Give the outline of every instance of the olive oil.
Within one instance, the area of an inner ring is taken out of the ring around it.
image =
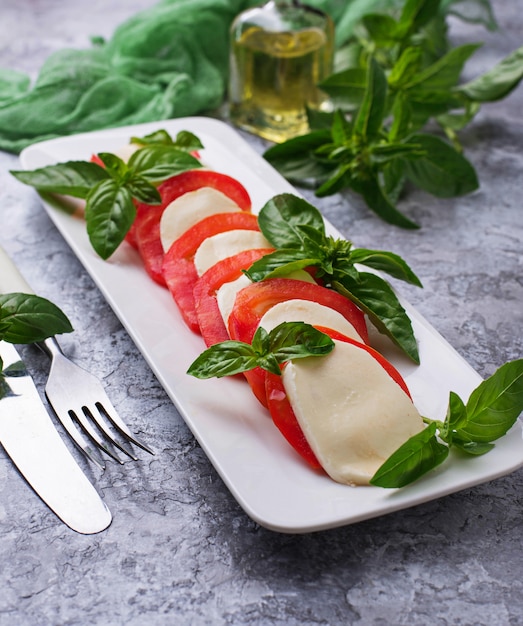
[[[305,108],[320,110],[328,108],[328,98],[318,89],[317,84],[332,72],[333,36],[332,21],[325,15],[297,4],[270,2],[260,8],[245,12],[238,17],[232,28],[229,96],[231,121],[238,126],[272,141],[280,142],[309,131]]]

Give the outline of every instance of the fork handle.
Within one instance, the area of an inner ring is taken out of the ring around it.
[[[14,293],[17,292],[29,294],[33,294],[34,293],[27,282],[17,268],[13,262],[2,247],[0,245],[0,294]]]
[[[63,355],[63,353],[59,344],[55,337],[50,337],[46,339],[35,344],[52,360],[55,356],[60,354]]]

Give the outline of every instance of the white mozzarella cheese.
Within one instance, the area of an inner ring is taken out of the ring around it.
[[[218,307],[226,327],[228,327],[228,320],[234,306],[237,293],[242,289],[252,284],[250,280],[246,275],[242,274],[240,277],[233,281],[223,284],[218,290],[216,294]]]
[[[219,233],[205,239],[199,247],[194,256],[194,262],[197,273],[200,276],[211,267],[221,260],[230,257],[247,250],[256,249],[271,248],[271,245],[261,232],[253,230],[231,230],[225,232]]]
[[[423,423],[421,417],[408,396],[367,351],[345,342],[335,341],[335,349],[325,357],[313,357],[290,362],[284,367],[282,382],[298,421],[308,442],[327,474],[337,482],[354,485],[366,485],[382,463],[401,445],[409,438],[423,429]]]
[[[191,227],[201,220],[214,214],[236,212],[241,210],[237,204],[223,193],[211,187],[202,187],[197,190],[185,193],[169,204],[163,212],[160,222],[160,237],[164,251],[168,250],[172,243]]]
[[[276,304],[272,307],[263,315],[259,325],[269,332],[274,328],[283,322],[298,321],[317,326],[321,326],[335,330],[351,338],[361,341],[361,337],[357,332],[352,324],[342,315],[338,311],[316,302],[298,299],[293,299]]]

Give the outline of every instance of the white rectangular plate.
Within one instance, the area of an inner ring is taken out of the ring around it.
[[[98,258],[90,246],[83,221],[45,205],[50,217],[94,280],[144,356],[225,483],[247,514],[264,527],[285,533],[303,533],[341,526],[413,506],[505,475],[523,465],[523,444],[519,422],[485,457],[465,459],[454,456],[415,484],[401,490],[389,490],[373,487],[350,487],[338,484],[326,476],[310,470],[286,443],[243,381],[235,379],[201,381],[187,375],[186,369],[204,348],[203,340],[186,328],[168,291],[157,285],[147,276],[135,251],[124,243],[108,262]],[[249,191],[256,212],[276,193],[296,191],[226,123],[209,118],[193,117],[83,134],[38,143],[23,151],[20,161],[26,170],[69,160],[88,160],[92,153],[117,150],[133,136],[141,136],[164,127],[173,137],[180,130],[193,131],[203,143],[202,159],[212,168],[237,178]],[[382,339],[379,347],[404,375],[420,413],[431,418],[444,419],[449,393],[452,389],[465,400],[482,379],[461,357],[408,303],[402,302],[410,315],[419,345],[421,365],[416,368]],[[329,233],[341,236],[329,223]]]

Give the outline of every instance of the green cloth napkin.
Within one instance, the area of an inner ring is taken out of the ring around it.
[[[32,143],[69,134],[203,113],[216,108],[224,101],[228,72],[229,30],[231,22],[238,13],[261,2],[257,0],[163,0],[151,8],[136,15],[119,26],[109,41],[101,42],[87,50],[64,49],[52,55],[46,60],[34,85],[27,76],[9,69],[0,69],[0,149],[16,153]],[[380,4],[384,0],[310,0],[309,4],[327,11],[337,23],[337,43],[346,37],[361,14]]]

